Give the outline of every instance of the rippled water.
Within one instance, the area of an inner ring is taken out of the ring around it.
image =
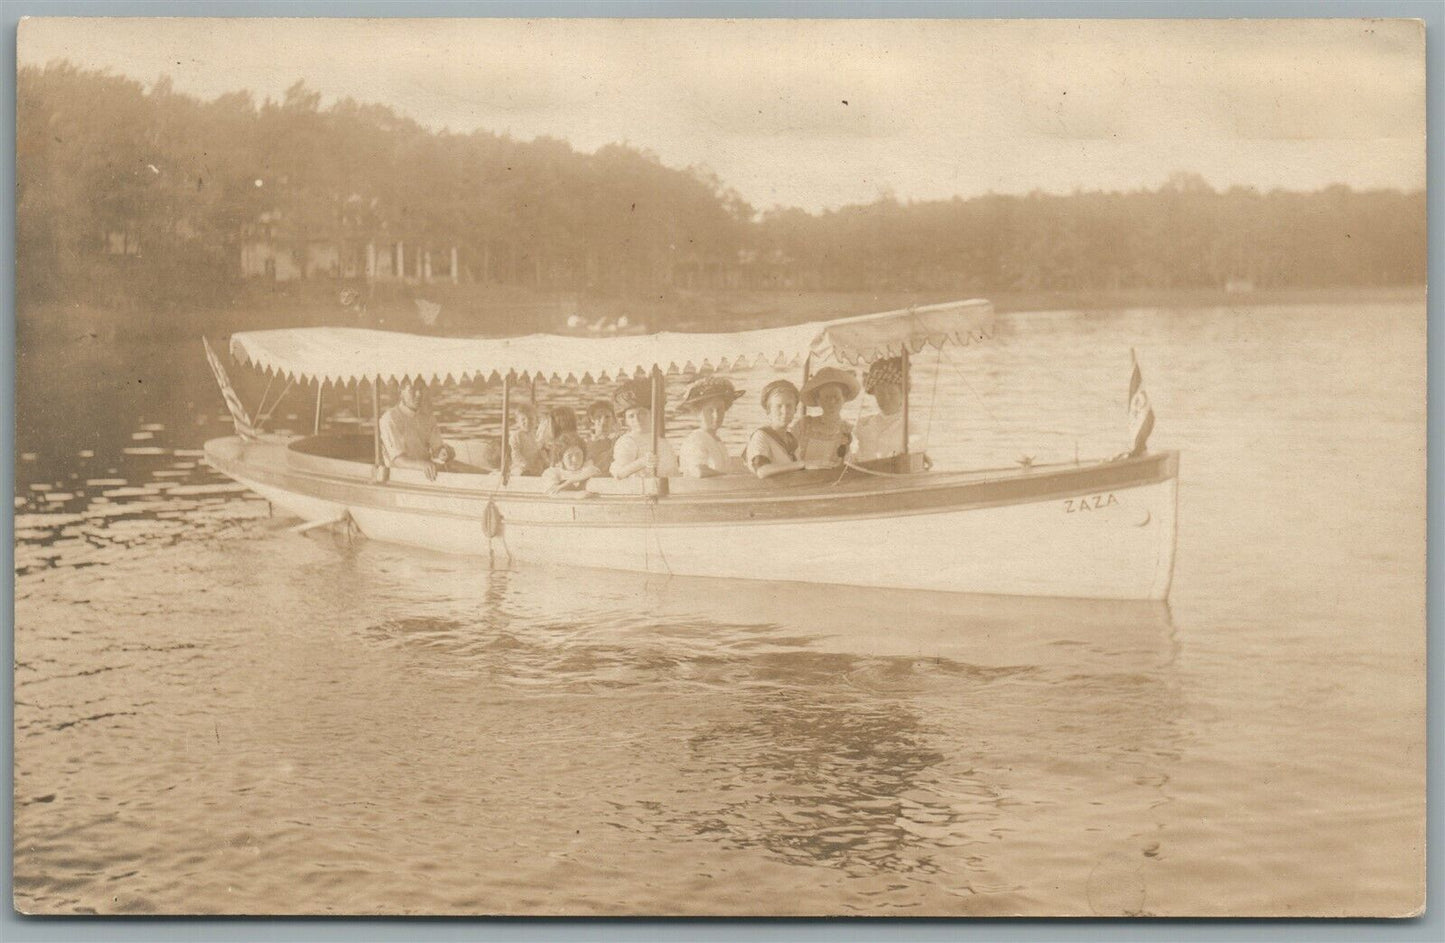
[[[1422,902],[1424,802],[1424,307],[1422,303],[1011,315],[996,344],[920,358],[913,400],[939,464],[997,466],[1117,452],[1129,347],[1137,347],[1159,418],[1155,447],[1182,449],[1179,552],[1172,607],[915,594],[486,565],[320,532],[306,536],[199,463],[202,441],[228,429],[198,346],[20,348],[16,496],[16,906],[39,913],[1268,914],[1406,913]],[[477,433],[496,416],[492,397],[449,390],[443,407],[453,433]],[[277,413],[278,425],[309,429],[315,400],[293,393]],[[758,416],[751,394],[738,405],[733,442]],[[354,421],[354,403],[329,397],[329,423]],[[542,402],[584,402],[588,391],[540,391]],[[755,392],[769,372],[739,378]]]

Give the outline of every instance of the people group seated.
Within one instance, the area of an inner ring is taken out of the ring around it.
[[[688,387],[678,408],[679,413],[696,413],[700,425],[682,441],[678,463],[683,476],[695,478],[715,477],[728,472],[728,455],[726,447],[717,435],[727,411],[743,393],[736,390],[727,378],[711,375],[696,380]]]
[[[591,478],[671,477],[710,478],[732,472],[727,448],[718,434],[730,408],[743,395],[729,379],[714,374],[697,378],[685,391],[677,412],[696,416],[699,424],[682,441],[676,454],[666,438],[658,438],[654,452],[651,382],[640,379],[624,382],[610,401],[596,400],[586,408],[587,436],[579,434],[577,413],[565,406],[547,410],[539,429],[536,409],[527,403],[513,404],[508,460],[513,474],[544,476],[549,493],[583,489]],[[750,435],[741,459],[747,471],[763,479],[804,469],[838,468],[846,463],[890,458],[908,452],[903,433],[904,371],[901,357],[888,357],[872,362],[861,385],[852,371],[828,365],[810,376],[800,389],[787,378],[766,383],[759,398],[767,421]],[[424,407],[424,385],[417,405],[393,420],[391,411],[383,420],[383,439],[400,441],[401,431],[388,432],[388,425],[412,434],[411,454],[426,455],[432,447],[435,421],[415,418]],[[879,411],[859,419],[856,431],[842,416],[843,407],[865,391],[875,399]],[[619,419],[624,431],[615,431]]]
[[[609,470],[613,478],[622,479],[639,476],[648,477],[669,477],[677,473],[676,458],[670,445],[665,438],[658,437],[655,454],[653,447],[651,401],[651,385],[645,380],[632,380],[620,387],[614,396],[614,411],[624,422],[627,430],[614,442],[613,459]]]
[[[424,380],[407,378],[401,382],[398,403],[382,415],[378,428],[383,460],[387,467],[420,470],[429,481],[435,481],[439,468],[454,458],[454,450],[443,441],[436,420],[428,407],[428,391]]]

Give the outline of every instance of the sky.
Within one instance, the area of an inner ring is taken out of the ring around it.
[[[671,167],[705,166],[759,209],[792,205],[815,211],[890,195],[908,201],[1006,193],[1154,187],[1179,170],[1198,173],[1214,186],[1313,189],[1340,182],[1357,188],[1422,188],[1426,178],[1424,27],[1404,20],[475,20],[153,19],[38,19],[22,21],[17,49],[21,67],[63,59],[149,82],[168,74],[177,90],[206,99],[241,89],[278,100],[299,78],[329,102],[345,97],[386,104],[431,128],[555,137],[587,153],[614,141],[646,149]]]

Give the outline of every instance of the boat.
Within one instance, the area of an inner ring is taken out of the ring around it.
[[[801,364],[804,377],[827,361],[854,368],[885,356],[902,359],[906,392],[910,358],[927,348],[985,343],[994,335],[993,305],[977,299],[805,324],[723,334],[662,333],[603,338],[536,335],[508,338],[443,338],[347,328],[300,328],[236,333],[228,346],[234,361],[272,378],[318,388],[316,433],[288,436],[264,433],[241,405],[216,354],[206,346],[238,431],[205,443],[205,460],[215,469],[301,519],[297,531],[342,522],[369,538],[500,562],[607,568],[658,574],[993,595],[1165,600],[1172,581],[1176,541],[1178,453],[1147,451],[1152,409],[1130,450],[1093,461],[968,470],[936,470],[917,452],[829,469],[801,470],[763,480],[742,472],[710,478],[593,478],[583,491],[549,494],[541,479],[498,471],[441,470],[431,482],[418,470],[383,467],[376,422],[371,434],[319,433],[323,391],[370,389],[373,419],[381,414],[380,386],[405,379],[501,386],[504,442],[510,394],[520,382],[604,383],[651,376],[654,407],[661,403],[666,375]],[[1135,415],[1143,398],[1137,362],[1129,398]],[[654,408],[654,436],[663,435],[661,409]],[[904,392],[904,442],[910,406]]]

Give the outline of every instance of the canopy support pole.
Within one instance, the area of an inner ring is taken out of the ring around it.
[[[803,367],[802,382],[799,387],[800,395],[797,407],[800,421],[807,416],[807,407],[801,397],[801,390],[806,387],[811,377],[812,354],[810,353],[805,357]]]
[[[313,435],[319,435],[321,423],[322,410],[324,386],[324,381],[318,379],[318,389],[316,401],[316,405]]]
[[[665,436],[664,395],[664,378],[660,369],[654,365],[652,373],[651,398],[652,454],[657,458],[660,439]]]
[[[500,480],[502,485],[506,486],[509,480],[510,452],[510,400],[512,375],[510,372],[503,377],[502,398],[501,459]]]
[[[903,441],[902,454],[907,457],[910,447],[909,431],[910,419],[910,353],[905,344],[901,358],[902,400],[902,431]]]
[[[372,380],[372,407],[373,429],[374,461],[374,467],[378,472],[382,466],[382,456],[380,430],[379,389],[379,377]]]

